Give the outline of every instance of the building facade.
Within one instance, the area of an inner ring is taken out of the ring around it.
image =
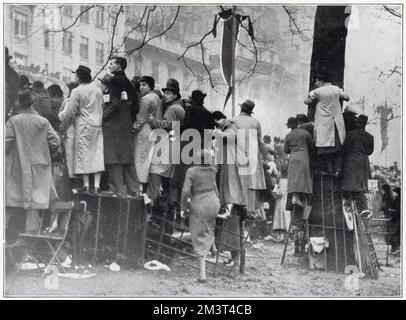
[[[180,83],[182,97],[187,98],[194,89],[199,89],[207,93],[206,106],[209,110],[223,110],[227,88],[222,78],[219,57],[220,52],[222,23],[218,23],[216,39],[211,34],[205,38],[203,53],[200,46],[190,48],[184,58],[180,58],[187,47],[199,41],[213,27],[213,19],[219,8],[212,5],[195,5],[181,6],[176,21],[172,24],[179,6],[169,5],[156,6],[130,5],[124,6],[123,11],[118,14],[119,5],[6,5],[4,18],[5,32],[5,44],[14,58],[12,62],[17,72],[26,74],[33,80],[42,80],[46,86],[56,82],[66,89],[65,84],[71,80],[73,71],[81,64],[91,67],[93,76],[100,72],[100,76],[107,72],[108,58],[111,51],[127,57],[129,62],[127,72],[128,77],[150,75],[154,76],[158,88],[164,88],[167,78],[176,78]],[[289,40],[281,29],[283,14],[280,6],[238,6],[238,13],[250,16],[253,22],[257,46],[257,67],[254,73],[247,77],[254,60],[249,38],[244,30],[240,27],[239,40],[236,51],[236,102],[241,103],[246,99],[251,99],[256,103],[255,116],[262,120],[264,133],[274,135],[283,131],[287,117],[306,111],[303,101],[308,85],[310,59],[303,55],[304,48],[290,45]],[[231,106],[229,102],[224,110],[227,115],[231,117]],[[215,89],[211,85],[207,71],[209,70]],[[238,114],[239,108],[238,104],[235,110]],[[168,27],[168,31],[161,35]]]

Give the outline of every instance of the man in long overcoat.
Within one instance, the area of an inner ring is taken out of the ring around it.
[[[35,101],[30,90],[19,91],[17,105],[20,111],[17,115],[10,117],[6,124],[6,184],[5,188],[6,192],[6,207],[11,208],[21,208],[25,210],[27,214],[26,223],[26,232],[39,232],[40,224],[40,218],[37,210],[48,209],[51,202],[57,200],[57,196],[54,185],[52,174],[52,169],[50,151],[56,151],[60,144],[60,140],[58,136],[47,119],[43,118],[34,110],[33,105]],[[7,210],[6,219],[6,225],[10,219],[12,210]]]
[[[124,72],[127,66],[126,58],[116,57],[110,60],[110,71],[113,75],[106,75],[101,81],[104,85],[103,100],[104,98],[103,119],[103,124],[104,160],[108,176],[109,190],[115,194],[122,195],[126,194],[131,195],[135,195],[138,190],[138,185],[134,163],[132,133],[132,124],[135,119],[137,100],[133,87]],[[124,186],[127,188],[125,193]]]
[[[370,171],[370,166],[368,156],[372,154],[374,149],[374,139],[372,135],[365,131],[365,127],[368,121],[368,117],[364,115],[360,115],[357,119],[357,128],[349,132],[343,147],[344,164],[344,168],[341,183],[341,187],[343,191],[343,196],[348,199],[356,199],[357,203],[357,208],[359,212],[367,209],[366,199],[364,193],[368,191],[368,180],[371,176]]]
[[[316,81],[317,88],[311,91],[305,103],[309,104],[313,102],[317,102],[314,123],[314,137],[321,168],[320,173],[338,176],[341,172],[342,168],[341,158],[339,154],[345,141],[346,135],[344,121],[341,109],[341,101],[348,101],[349,97],[342,89],[337,86],[331,84],[328,80],[326,75],[319,75]]]

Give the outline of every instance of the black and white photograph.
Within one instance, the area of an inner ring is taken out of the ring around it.
[[[2,299],[207,299],[404,299],[402,226],[403,124],[403,3],[321,3],[167,2],[81,3],[67,2],[1,2],[3,55],[1,90],[2,98]],[[150,315],[218,314],[215,308],[173,309],[158,305]],[[220,314],[251,314],[251,306],[241,304],[239,309],[219,309]]]

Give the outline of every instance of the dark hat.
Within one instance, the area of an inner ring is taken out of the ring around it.
[[[247,99],[246,101],[241,104],[240,103],[241,109],[241,110],[247,113],[253,113],[252,109],[253,110],[255,106],[255,103],[252,101]]]
[[[16,105],[17,107],[26,108],[33,104],[35,101],[33,96],[31,90],[27,89],[22,89],[24,90],[20,90],[17,95],[17,100]]]
[[[170,91],[177,95],[179,99],[181,97],[180,92],[179,84],[177,80],[175,79],[169,79],[166,84],[166,87],[162,89],[163,92],[168,91]]]
[[[203,103],[204,99],[204,98],[208,95],[204,93],[200,90],[194,90],[191,94],[191,95],[190,99],[196,102],[198,102]]]
[[[110,83],[114,76],[109,74],[105,74],[103,78],[98,78],[99,81],[104,84],[107,85]]]
[[[286,124],[288,128],[297,127],[298,125],[297,119],[293,117],[289,117],[291,118],[288,118],[288,120]]]
[[[29,79],[26,75],[22,74],[22,76],[21,74],[19,78],[20,80],[20,87],[27,86],[33,85],[32,84]]]
[[[37,88],[44,89],[44,83],[40,81],[34,81],[33,86],[33,88]]]
[[[91,74],[91,69],[85,66],[81,65],[80,64],[76,71],[72,71],[72,73],[83,73],[81,74],[86,73]]]
[[[356,120],[356,124],[360,127],[365,127],[368,121],[368,116],[362,114],[358,116]]]
[[[146,82],[151,89],[152,91],[155,87],[155,81],[153,77],[149,76],[144,76],[138,81],[142,82]]]
[[[299,122],[305,123],[308,122],[308,117],[304,114],[297,114],[296,116],[296,120]]]

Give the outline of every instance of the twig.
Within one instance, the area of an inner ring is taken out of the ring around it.
[[[58,30],[49,30],[49,32],[55,32],[53,33],[63,32],[68,30],[74,26],[78,21],[82,15],[94,8],[97,6],[95,5],[93,5],[91,6],[80,12],[80,13],[74,20],[72,24],[67,27],[63,27],[62,29]],[[61,20],[61,24],[62,26],[62,22]]]
[[[384,5],[383,7],[386,11],[395,16],[399,18],[401,18],[401,13],[395,10],[396,9],[389,8],[389,7]]]
[[[115,18],[112,31],[111,42],[110,52],[109,55],[104,64],[98,72],[94,77],[93,79],[94,81],[97,77],[107,65],[109,61],[114,50],[114,43],[115,31],[118,20],[119,15],[123,12],[123,5],[120,5],[120,7],[115,17]]]
[[[180,6],[178,6],[174,17],[172,21],[168,27],[165,30],[158,34],[149,38],[149,39],[145,41],[147,33],[148,23],[148,16],[147,19],[146,32],[143,39],[142,43],[136,48],[132,49],[128,51],[127,52],[128,55],[132,54],[132,53],[141,49],[151,41],[156,38],[163,36],[166,33],[172,28],[176,21],[179,15],[180,10]]]

